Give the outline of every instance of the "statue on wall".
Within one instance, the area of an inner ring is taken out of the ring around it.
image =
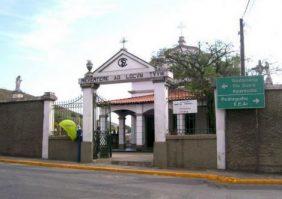
[[[21,92],[20,86],[22,81],[20,74],[19,76],[17,76],[16,80],[16,84],[15,91],[17,92]]]
[[[262,61],[260,59],[258,62],[258,65],[255,67],[251,69],[254,71],[259,75],[263,75],[266,76],[265,83],[267,85],[273,85],[272,77],[271,76],[270,67],[268,62],[265,62],[265,66],[262,65]]]

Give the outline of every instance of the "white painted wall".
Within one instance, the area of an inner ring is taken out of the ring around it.
[[[155,68],[143,60],[139,58],[125,50],[121,50],[115,55],[104,63],[100,68],[96,70],[94,75],[97,76],[111,75],[128,74],[126,73],[150,72],[155,70]],[[119,66],[118,62],[120,58],[125,58],[126,60],[126,66],[122,67]]]
[[[134,93],[133,92],[132,97],[141,96],[152,94],[153,94],[153,91],[154,87],[152,81],[145,81],[143,82],[132,82],[132,91],[148,91],[150,92],[142,93]]]
[[[124,72],[128,73],[129,72],[135,73],[136,72],[145,72],[149,69],[142,64],[137,62],[129,57],[130,56],[124,55],[122,55],[117,58],[117,59],[107,66],[108,67],[103,70],[103,73],[113,74],[124,74]],[[120,58],[124,58],[127,59],[126,64],[128,64],[124,67],[120,67],[118,64],[118,61]]]

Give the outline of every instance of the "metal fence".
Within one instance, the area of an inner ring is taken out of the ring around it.
[[[102,131],[99,129],[93,129],[93,142],[94,146],[93,154],[93,158],[107,158],[111,157],[112,151],[112,145],[111,122],[111,113],[110,102],[102,98],[96,94],[94,94],[93,107],[95,109],[103,109],[103,113],[105,114],[106,120],[104,120],[105,124],[102,125],[106,128]],[[53,136],[62,136],[67,134],[65,132],[59,125],[60,122],[66,119],[69,119],[73,121],[82,128],[83,116],[83,96],[80,96],[73,99],[65,101],[57,102],[53,105],[54,113],[54,129]],[[101,124],[101,120],[96,120],[98,128]]]
[[[173,102],[174,101],[193,100],[197,100],[197,112],[195,113],[177,114],[173,114],[172,109],[170,112],[170,119],[172,120],[170,124],[170,134],[177,135],[203,134],[211,134],[215,133],[215,122],[214,107],[214,103],[213,96],[196,96],[192,94],[186,90],[180,89],[173,89],[175,90],[170,90],[169,101]]]
[[[68,119],[72,120],[78,125],[82,128],[83,112],[83,99],[82,95],[67,101],[56,102],[54,105],[54,130],[53,135],[57,136],[64,135],[65,135],[65,133],[61,127],[60,128],[59,123],[63,120]]]
[[[93,138],[94,147],[93,150],[93,159],[102,158],[110,158],[112,155],[112,137],[110,132],[94,131]]]
[[[102,113],[105,120],[103,120],[104,124],[103,125],[101,120],[97,120],[98,124],[97,125],[99,129],[95,129],[93,135],[93,141],[94,145],[93,152],[93,157],[94,159],[101,158],[110,158],[112,155],[112,143],[111,124],[111,106],[110,102],[104,99],[98,95],[94,93],[94,109],[95,109],[99,108],[100,110],[99,111],[101,115]],[[103,130],[101,130],[101,126],[103,126]]]

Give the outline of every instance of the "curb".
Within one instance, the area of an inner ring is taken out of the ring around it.
[[[154,170],[148,170],[136,169],[126,168],[110,167],[96,166],[80,165],[60,163],[51,163],[39,161],[21,160],[12,159],[0,158],[0,163],[8,163],[24,165],[33,166],[47,167],[52,168],[75,169],[79,170],[98,171],[103,171],[120,173],[137,174],[149,175],[166,176],[171,177],[190,178],[207,180],[212,181],[217,183],[228,184],[236,184],[257,185],[282,185],[282,179],[278,179],[248,178],[242,178],[232,177],[214,174],[197,173],[189,172],[162,171]]]

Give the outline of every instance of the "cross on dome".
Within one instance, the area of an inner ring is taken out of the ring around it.
[[[183,36],[183,29],[187,28],[186,27],[182,22],[176,27],[179,29],[180,29],[180,36]]]
[[[187,27],[181,22],[177,27],[179,30],[180,28],[180,34],[179,41],[178,42],[179,46],[184,46],[186,42],[185,41],[183,34],[183,29]]]

